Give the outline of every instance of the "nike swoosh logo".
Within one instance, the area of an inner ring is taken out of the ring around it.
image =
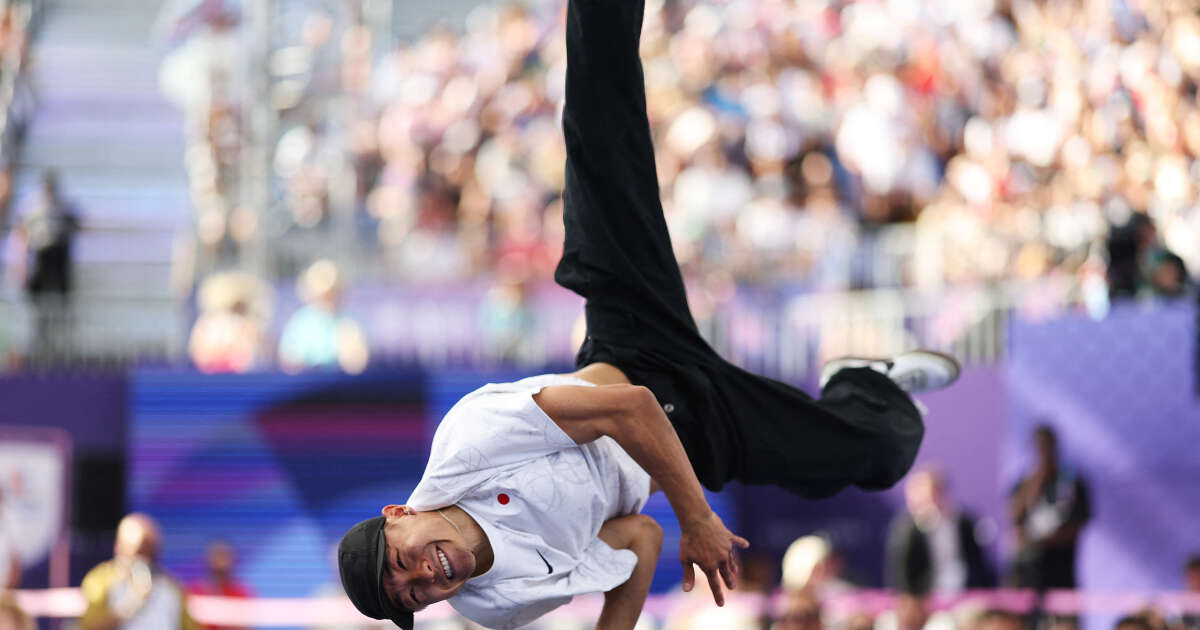
[[[540,550],[536,550],[539,556],[543,561],[547,567],[548,571],[547,572],[548,574],[552,574],[553,570],[552,566],[550,564],[541,553]]]

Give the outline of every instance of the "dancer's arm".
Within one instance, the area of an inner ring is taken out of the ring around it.
[[[614,549],[628,549],[634,552],[639,560],[629,579],[621,585],[605,594],[605,602],[595,630],[632,630],[637,623],[650,587],[661,550],[663,534],[661,527],[650,517],[638,514],[611,519],[602,526],[598,537]]]
[[[548,386],[534,396],[535,403],[577,444],[587,443],[604,436],[612,437],[660,486],[672,506],[681,528],[680,557],[684,570],[684,591],[690,591],[695,581],[693,564],[699,565],[708,578],[716,603],[724,605],[722,582],[730,588],[736,588],[737,562],[733,547],[749,547],[748,541],[731,533],[708,504],[701,487],[675,431],[652,392],[646,388],[632,385],[591,386]]]

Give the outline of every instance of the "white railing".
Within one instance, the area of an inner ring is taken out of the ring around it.
[[[747,369],[792,382],[811,377],[825,360],[842,355],[888,356],[917,346],[947,352],[969,365],[997,363],[1007,355],[1009,326],[1014,316],[1052,317],[1076,308],[1070,282],[1045,281],[1034,284],[957,288],[933,292],[910,289],[895,289],[792,295],[743,295],[724,302],[698,323],[704,335],[724,357]],[[183,348],[191,324],[182,305],[172,298],[136,294],[84,295],[69,302],[34,304],[22,296],[0,297],[0,358],[15,355],[55,363],[157,361],[182,364],[188,361]],[[415,362],[434,368],[450,365],[490,365],[499,357],[490,357],[480,336],[472,298],[449,302],[438,291],[397,296],[406,313],[463,311],[463,316],[438,318],[436,334],[410,330],[424,326],[419,319],[405,319],[406,336],[389,335],[384,325],[395,326],[393,316],[362,320],[376,363]],[[521,343],[540,349],[540,361],[561,364],[572,360],[574,349],[563,326],[537,325]],[[563,304],[551,299],[543,319],[568,321],[578,309],[574,298],[562,292]],[[484,287],[455,294],[460,296],[487,291]],[[444,352],[427,346],[431,343],[447,344]]]
[[[1030,284],[1011,284],[956,288],[934,291],[911,289],[882,289],[853,292],[802,294],[784,298],[767,306],[755,306],[750,302],[736,300],[717,310],[713,318],[700,323],[704,333],[724,356],[745,368],[787,380],[800,380],[813,374],[825,360],[843,355],[888,356],[917,346],[946,352],[969,364],[996,363],[1007,354],[1010,319],[1019,314],[1051,316],[1074,310],[1076,300],[1071,281],[1048,280]]]
[[[41,365],[105,364],[144,361],[180,361],[182,333],[179,328],[178,308],[173,299],[144,297],[81,296],[68,300],[45,298],[36,303],[22,297],[0,297],[0,364],[15,363],[34,366]]]

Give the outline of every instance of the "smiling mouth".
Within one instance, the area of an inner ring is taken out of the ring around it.
[[[436,548],[436,554],[440,562],[443,573],[446,579],[449,580],[453,579],[454,574],[450,563],[446,555],[440,548]]]

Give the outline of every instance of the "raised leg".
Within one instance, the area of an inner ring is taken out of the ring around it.
[[[607,341],[634,343],[625,327],[608,325],[616,320],[637,321],[628,328],[702,344],[689,311],[683,282],[674,256],[660,202],[639,47],[645,0],[570,0],[566,28],[568,63],[563,125],[568,156],[564,197],[566,235],[563,255],[555,274],[557,282],[588,299],[590,336]]]

